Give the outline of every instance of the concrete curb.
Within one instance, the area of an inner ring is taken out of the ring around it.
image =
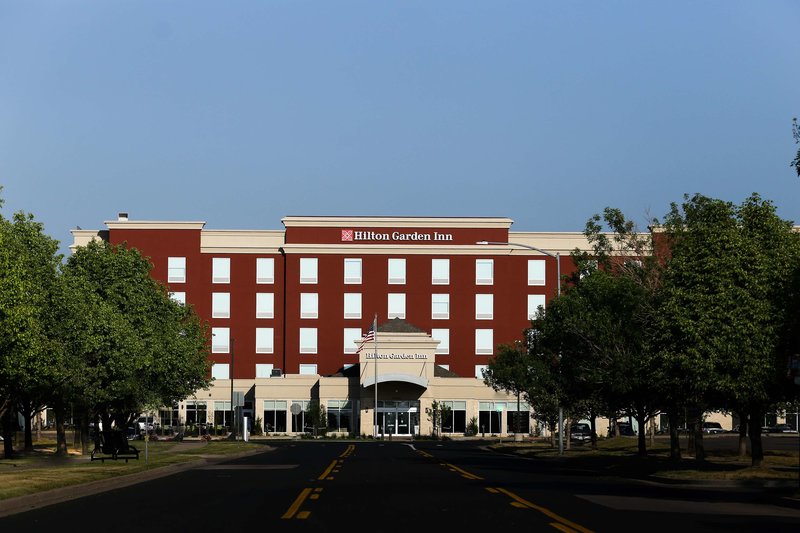
[[[81,484],[67,486],[42,492],[6,499],[0,501],[0,518],[83,497],[164,477],[188,470],[202,467],[252,455],[269,452],[276,449],[266,445],[264,450],[259,449],[228,455],[200,455],[195,459],[184,463],[155,468],[139,472]]]

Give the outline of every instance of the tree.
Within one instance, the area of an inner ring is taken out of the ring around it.
[[[484,373],[484,383],[497,391],[503,390],[516,396],[517,402],[517,412],[514,431],[516,435],[521,435],[520,420],[520,397],[529,389],[530,373],[530,367],[526,351],[522,347],[519,342],[512,345],[500,345],[496,356],[491,359]]]
[[[451,412],[451,407],[442,401],[433,400],[431,407],[426,407],[425,411],[429,421],[431,421],[433,435],[438,438],[440,436],[443,423],[448,417]]]
[[[151,264],[137,250],[104,242],[94,241],[75,251],[64,266],[64,275],[68,283],[85,288],[89,308],[85,311],[91,320],[84,329],[74,332],[71,342],[86,364],[86,388],[82,391],[89,412],[100,417],[105,427],[126,427],[146,405],[171,405],[208,386],[207,329],[191,309],[172,300],[164,286],[150,277]]]
[[[798,235],[792,231],[791,223],[779,219],[772,204],[754,194],[739,206],[700,195],[686,196],[681,206],[673,205],[665,221],[663,238],[670,251],[664,275],[664,298],[660,309],[659,338],[663,354],[673,376],[680,376],[681,390],[693,411],[695,439],[701,444],[696,454],[702,459],[702,436],[700,425],[703,412],[710,409],[732,409],[747,416],[753,466],[759,466],[763,459],[759,421],[765,411],[778,400],[779,382],[791,344],[787,327],[793,282],[797,274],[800,255]]]
[[[0,415],[4,421],[4,456],[9,457],[13,452],[10,436],[17,423],[13,418],[15,412],[21,412],[25,419],[25,449],[32,449],[30,418],[43,407],[42,396],[47,389],[52,375],[59,366],[48,312],[52,292],[57,282],[57,270],[61,257],[57,254],[58,242],[43,234],[43,227],[32,215],[18,212],[10,220],[0,217]]]

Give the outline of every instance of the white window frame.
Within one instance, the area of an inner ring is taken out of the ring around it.
[[[436,320],[443,319],[449,319],[449,311],[450,305],[449,294],[445,293],[433,293],[431,296],[431,318]]]
[[[230,353],[230,328],[224,327],[214,327],[212,330],[212,336],[211,340],[212,344],[212,353]]]
[[[475,320],[493,320],[493,294],[488,294],[480,293],[475,295]]]
[[[362,319],[362,293],[344,293],[343,298],[344,308],[343,310],[345,319]]]
[[[299,365],[299,375],[317,375],[318,371],[317,370],[317,364],[308,363],[304,363]]]
[[[476,259],[475,268],[475,281],[476,285],[493,285],[494,263],[494,259]]]
[[[449,328],[432,328],[431,333],[431,338],[440,341],[435,351],[435,354],[439,354],[446,355],[450,353],[449,348]]]
[[[493,329],[487,329],[479,328],[475,330],[475,355],[492,355],[494,351],[493,338]]]
[[[168,257],[168,283],[186,283],[186,257]]]
[[[318,318],[319,310],[319,302],[318,293],[300,293],[300,319],[314,319]]]
[[[270,378],[274,367],[273,363],[256,363],[255,367],[256,373],[256,378]]]
[[[256,319],[270,319],[274,318],[274,293],[256,293]]]
[[[212,284],[229,284],[231,277],[231,262],[230,258],[224,257],[216,257],[212,259]]]
[[[362,332],[361,328],[343,328],[343,353],[348,354],[355,354],[362,338]]]
[[[443,259],[431,259],[431,265],[432,277],[431,281],[432,285],[449,285],[450,281],[450,260],[445,258]]]
[[[270,354],[274,353],[274,328],[264,328],[260,327],[256,329],[256,353],[263,354]]]
[[[211,377],[215,379],[219,379],[230,380],[230,365],[227,363],[213,363],[211,370]]]
[[[214,292],[212,295],[212,318],[230,318],[230,293]]]
[[[538,307],[546,308],[546,296],[542,294],[527,294],[527,306],[528,320],[532,320],[535,319],[538,311]]]
[[[308,257],[300,258],[300,284],[318,284],[318,258]]]
[[[405,293],[389,293],[387,296],[387,318],[391,319],[395,318],[406,319],[406,297]]]
[[[344,258],[344,284],[362,284],[362,258]]]
[[[299,328],[299,345],[300,347],[299,352],[302,354],[316,354],[318,349],[318,333],[317,328]]]
[[[186,305],[186,293],[184,292],[170,292],[170,298],[174,301],[182,305]]]
[[[274,284],[274,273],[275,269],[274,267],[275,263],[274,258],[256,258],[256,284]]]
[[[541,259],[528,259],[528,286],[544,286],[546,283],[546,261]]]
[[[395,284],[406,284],[406,258],[388,258],[387,265],[388,284],[392,285]]]

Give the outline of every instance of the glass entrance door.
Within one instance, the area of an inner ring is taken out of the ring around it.
[[[397,435],[410,435],[409,424],[409,414],[406,410],[406,412],[397,412]]]
[[[419,429],[419,402],[397,401],[378,401],[378,423],[383,435],[414,435]]]

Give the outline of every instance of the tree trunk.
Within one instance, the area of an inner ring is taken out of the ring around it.
[[[55,454],[58,456],[64,456],[68,454],[66,439],[64,421],[65,415],[63,403],[57,400],[54,406],[56,425],[56,434],[57,438],[56,445],[56,450]]]
[[[670,460],[675,461],[681,461],[681,453],[678,429],[678,416],[674,410],[671,410],[667,413],[668,417],[670,439]]]
[[[32,416],[31,409],[30,405],[25,405],[23,410],[24,428],[24,450],[27,452],[31,452],[35,449],[33,447],[32,434]]]
[[[691,431],[694,443],[694,453],[696,461],[704,462],[706,458],[704,448],[702,436],[702,409],[698,408],[694,408],[690,411],[691,427]]]
[[[592,412],[590,415],[591,439],[591,445],[592,449],[597,449],[597,432],[596,415]]]
[[[647,416],[644,414],[637,413],[636,419],[639,427],[639,430],[637,435],[638,455],[642,457],[647,457],[646,434],[646,430]]]
[[[740,423],[738,431],[739,436],[738,447],[738,453],[739,457],[747,457],[747,435],[748,431],[749,419],[746,414],[740,413]]]
[[[758,422],[763,419],[763,413],[757,410],[753,410],[749,413],[748,424],[748,428],[750,437],[751,451],[751,466],[757,467],[762,466],[764,457],[761,430],[761,424]]]
[[[4,458],[8,459],[12,458],[14,454],[13,445],[14,430],[16,422],[14,419],[14,411],[11,407],[10,401],[2,415],[3,440]]]

